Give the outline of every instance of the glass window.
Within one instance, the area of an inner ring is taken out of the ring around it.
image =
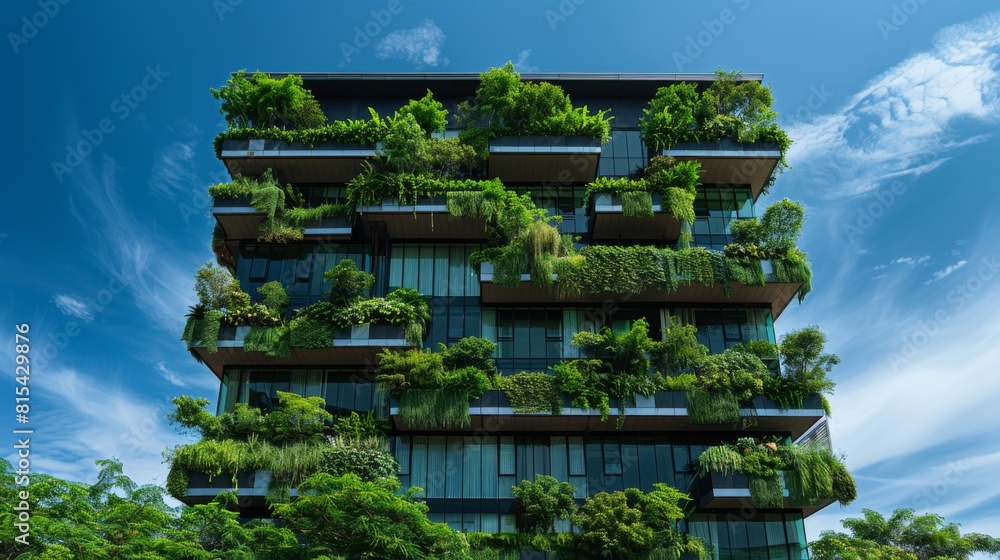
[[[416,289],[426,296],[478,297],[480,284],[477,277],[468,264],[469,255],[480,247],[477,244],[426,244],[398,243],[392,245],[389,274],[390,290],[399,287]]]
[[[730,233],[730,223],[735,220],[755,217],[751,189],[747,187],[730,187],[700,186],[694,203],[695,221],[692,227],[694,245],[716,250],[721,250],[732,241]]]
[[[562,359],[563,347],[562,310],[528,309],[497,309],[495,313],[498,348],[498,368],[505,374],[514,374],[523,371],[546,371],[550,365]]]

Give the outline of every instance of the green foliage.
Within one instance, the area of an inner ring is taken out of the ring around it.
[[[698,92],[694,84],[682,83],[659,88],[640,119],[639,126],[644,142],[655,150],[663,150],[683,142],[714,141],[729,138],[742,143],[775,142],[780,152],[780,161],[765,188],[773,184],[776,175],[787,167],[785,155],[791,144],[790,137],[777,125],[777,114],[772,108],[773,100],[770,87],[755,81],[737,81],[740,72],[725,72],[720,69],[716,74],[716,80],[702,92]]]
[[[348,440],[358,441],[383,440],[389,432],[389,421],[378,418],[372,410],[362,416],[357,413],[352,411],[350,415],[337,418],[334,425],[334,430],[338,437]]]
[[[379,439],[352,438],[336,438],[330,446],[324,449],[320,471],[335,476],[341,476],[352,473],[357,476],[363,481],[371,482],[381,480],[390,480],[394,481],[399,468],[397,461],[391,454],[381,448]],[[364,441],[374,441],[377,445],[365,444]]]
[[[400,415],[408,425],[420,427],[464,427],[470,425],[469,408],[469,398],[479,398],[490,386],[489,376],[476,364],[481,364],[487,359],[483,352],[492,352],[492,347],[478,340],[470,340],[457,343],[436,353],[426,349],[411,349],[404,351],[385,350],[379,354],[379,365],[377,370],[377,380],[399,404]],[[489,363],[490,372],[496,367]]]
[[[850,560],[877,557],[895,560],[930,560],[939,559],[966,560],[976,553],[995,555],[1000,553],[1000,539],[983,534],[971,533],[961,534],[959,524],[947,523],[942,516],[932,513],[917,516],[913,509],[898,508],[888,519],[871,509],[862,509],[863,518],[849,518],[842,521],[843,526],[851,532],[851,536],[830,531],[823,532],[820,539],[810,544],[811,557],[821,560]]]
[[[467,544],[461,536],[444,524],[430,522],[427,518],[428,507],[395,494],[399,484],[382,480],[367,482],[352,474],[336,477],[326,474],[318,474],[299,485],[300,497],[293,502],[277,506],[276,513],[286,520],[293,531],[307,534],[314,554],[341,555],[350,559],[373,558],[446,559],[463,560],[471,558]]]
[[[424,131],[428,135],[433,132],[440,132],[444,130],[447,123],[447,111],[441,102],[435,100],[431,91],[428,89],[426,95],[419,100],[410,100],[408,103],[398,110],[397,115],[412,115],[417,123]]]
[[[661,206],[683,223],[690,224],[694,222],[695,218],[693,205],[699,180],[700,162],[694,160],[677,162],[672,158],[657,156],[650,160],[650,166],[645,169],[645,178],[640,179],[599,177],[588,185],[584,205],[588,205],[591,196],[598,193],[605,193],[622,196],[623,214],[627,216],[652,216],[652,205],[651,192],[661,195]]]
[[[777,349],[782,361],[781,375],[767,381],[765,393],[784,408],[801,408],[804,399],[813,394],[831,394],[836,384],[826,376],[841,361],[837,355],[823,352],[828,338],[817,326],[813,325],[805,328],[787,333],[783,336]]]
[[[384,200],[395,200],[402,204],[413,204],[421,198],[447,194],[455,192],[484,190],[489,186],[503,190],[503,185],[496,179],[488,181],[450,179],[426,173],[393,173],[378,171],[371,167],[357,175],[347,183],[347,202],[353,207],[381,205]]]
[[[556,521],[570,518],[576,512],[576,503],[574,499],[576,488],[567,482],[561,482],[551,476],[537,475],[534,481],[523,480],[511,489],[514,499],[513,508],[515,512],[518,530],[527,533],[554,533]]]
[[[336,121],[315,127],[290,130],[275,126],[243,126],[232,128],[217,135],[214,141],[214,148],[217,156],[221,156],[224,140],[270,139],[292,143],[301,143],[311,147],[328,142],[343,144],[353,144],[372,145],[382,140],[388,132],[388,122],[380,117],[373,109],[369,108],[370,120],[350,119]]]
[[[588,409],[592,408],[600,410],[602,422],[610,416],[609,395],[605,388],[607,379],[607,371],[601,360],[595,359],[587,360],[572,360],[559,363],[552,367],[559,388],[564,392],[570,395],[572,399],[571,403],[574,408]]]
[[[738,440],[736,444],[726,444],[707,448],[694,462],[699,477],[711,472],[726,475],[739,473],[749,475],[751,499],[756,507],[779,507],[783,503],[781,483],[778,477],[779,471],[784,471],[784,480],[792,502],[801,505],[809,505],[821,499],[835,499],[846,505],[856,498],[856,485],[840,459],[827,450],[817,447],[789,444],[777,445],[774,437],[770,440],[745,437]]]
[[[733,424],[740,421],[740,402],[731,391],[723,391],[712,393],[696,388],[687,390],[686,401],[689,419],[692,423],[701,424],[714,424],[718,423]]]
[[[332,283],[329,294],[331,303],[340,306],[347,306],[361,299],[366,298],[375,280],[373,274],[358,269],[354,260],[345,258],[332,268],[324,272],[324,280]]]
[[[294,200],[296,194],[290,185],[282,187],[269,168],[258,178],[238,176],[228,183],[215,184],[209,187],[209,195],[214,198],[245,198],[257,210],[265,214],[266,218],[258,227],[258,240],[263,242],[286,243],[290,241],[303,239],[303,229],[290,223],[286,215],[286,201]]]
[[[489,339],[476,337],[466,337],[448,347],[443,344],[439,343],[443,366],[447,369],[452,370],[470,367],[476,368],[492,377],[498,373],[493,355],[496,349],[496,344]]]
[[[249,352],[263,352],[265,355],[275,357],[287,357],[291,354],[290,343],[290,331],[288,327],[284,326],[255,326],[250,328],[244,339],[244,351]]]
[[[419,173],[424,167],[427,157],[427,144],[426,133],[412,113],[397,113],[390,121],[389,130],[380,149],[379,154],[387,167],[394,173]]]
[[[671,317],[669,326],[664,331],[664,342],[651,348],[651,359],[654,367],[666,376],[693,371],[695,367],[704,363],[708,355],[708,349],[697,340],[697,328],[693,325],[681,325],[679,317]]]
[[[295,75],[289,75],[281,79],[275,79],[262,72],[255,72],[249,77],[243,69],[231,75],[225,86],[210,90],[214,98],[223,100],[220,111],[225,117],[230,130],[249,127],[262,128],[280,124],[284,126],[291,125],[297,128],[311,128],[321,126],[326,122],[326,118],[311,92],[303,87],[302,77]]]
[[[509,60],[503,67],[490,69],[480,75],[480,84],[476,92],[476,105],[465,102],[459,105],[459,121],[468,127],[465,137],[481,134],[487,138],[528,135],[585,136],[606,142],[610,137],[610,117],[606,116],[609,111],[600,111],[591,115],[587,107],[573,107],[570,99],[559,86],[544,82],[523,82]],[[476,130],[485,128],[485,133]]]
[[[304,227],[310,223],[319,221],[329,218],[349,218],[353,212],[353,207],[347,204],[343,204],[325,203],[314,207],[299,207],[289,208],[284,211],[284,217],[290,225],[298,227]]]
[[[202,265],[195,274],[195,284],[194,289],[202,306],[207,310],[224,310],[233,306],[234,302],[238,304],[242,300],[234,299],[235,295],[240,292],[239,283],[226,268],[217,267],[209,261]]]
[[[505,393],[515,413],[550,413],[554,415],[562,414],[563,402],[560,380],[555,376],[545,373],[530,373],[522,372],[508,377],[497,377],[495,381],[496,387]]]
[[[335,328],[330,322],[325,322],[306,315],[300,314],[291,320],[289,326],[290,334],[289,345],[296,348],[326,348],[331,346]]]
[[[287,291],[279,281],[270,281],[257,288],[258,293],[264,298],[262,304],[277,315],[281,314],[285,307],[289,305],[291,298]]]

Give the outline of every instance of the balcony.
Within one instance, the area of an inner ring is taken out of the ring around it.
[[[271,473],[267,471],[242,471],[237,474],[237,488],[238,504],[241,514],[251,517],[254,512],[268,514],[269,508],[266,499],[267,491],[271,481]],[[231,474],[223,474],[213,478],[203,473],[191,472],[186,495],[180,501],[189,506],[210,503],[220,492],[230,492],[234,490]],[[296,488],[290,491],[292,497],[297,497]]]
[[[224,230],[228,240],[251,239],[257,239],[259,227],[265,218],[266,214],[254,208],[246,198],[215,198],[213,202],[213,215]]]
[[[228,139],[223,141],[220,157],[233,177],[237,175],[256,176],[271,168],[282,181],[294,183],[345,183],[362,171],[362,162],[375,155],[375,145],[345,144],[326,142],[313,146],[268,139],[258,139],[242,140]]]
[[[436,196],[418,199],[415,204],[400,204],[397,200],[385,199],[379,206],[361,206],[356,209],[357,213],[366,217],[371,222],[377,222],[385,225],[390,238],[413,240],[418,239],[442,239],[483,240],[487,239],[485,221],[472,218],[453,219],[448,215],[447,196]]]
[[[757,511],[751,500],[748,475],[743,474],[721,475],[717,473],[711,473],[703,477],[695,479],[694,483],[696,487],[695,496],[700,510],[713,510],[717,509],[730,510]],[[825,498],[808,505],[797,504],[788,498],[788,490],[783,490],[784,497],[782,509],[801,510],[803,517],[807,517],[836,502],[834,498]]]
[[[676,241],[681,233],[681,222],[670,213],[662,208],[661,196],[657,193],[651,193],[653,217],[625,216],[623,212],[621,195],[613,195],[605,193],[599,193],[594,196],[591,213],[593,223],[592,230],[593,239],[610,241],[625,240],[664,241]]]
[[[681,143],[662,151],[662,155],[673,157],[678,160],[698,160],[701,164],[701,183],[706,184],[737,185],[750,185],[755,202],[770,178],[781,158],[780,151],[775,143],[767,142],[743,144],[727,138],[717,142],[701,142]]]
[[[493,264],[483,263],[480,270],[481,300],[483,304],[516,304],[564,302],[589,303],[602,305],[606,302],[668,304],[682,303],[703,304],[731,303],[748,304],[770,304],[773,319],[777,319],[791,301],[795,299],[801,283],[771,281],[770,263],[763,260],[765,273],[770,280],[763,286],[753,286],[731,281],[730,294],[726,295],[721,284],[710,286],[700,284],[680,285],[676,291],[669,292],[662,289],[650,289],[635,293],[594,292],[571,296],[559,294],[555,281],[550,287],[532,285],[530,275],[522,273],[520,285],[515,287],[500,286],[493,283]]]
[[[470,399],[471,426],[464,431],[550,433],[575,432],[584,433],[618,433],[631,431],[652,433],[673,432],[713,432],[732,431],[734,426],[727,424],[698,424],[690,422],[686,406],[686,395],[682,392],[658,392],[650,397],[637,396],[635,406],[627,408],[623,427],[619,430],[616,425],[618,413],[617,403],[613,402],[609,419],[602,422],[599,410],[572,408],[569,397],[564,398],[562,414],[514,412],[507,397],[502,391],[492,390],[486,392],[481,399]],[[741,417],[756,418],[756,423],[747,429],[769,433],[789,433],[793,439],[799,438],[824,416],[819,396],[815,395],[805,401],[803,409],[781,410],[777,403],[766,397],[756,397],[753,408],[740,409]],[[398,407],[393,403],[389,413],[395,430],[413,430],[401,420]],[[438,430],[421,428],[421,431],[456,431],[442,429]]]
[[[273,365],[292,367],[359,365],[374,365],[377,361],[377,354],[386,348],[406,348],[413,346],[406,341],[402,327],[382,324],[354,325],[346,329],[337,329],[329,347],[321,348],[292,348],[289,357],[275,357],[256,352],[244,351],[244,340],[251,326],[223,327],[220,332],[218,343],[218,352],[212,353],[201,347],[195,349],[199,357],[221,380],[224,366],[250,366]]]
[[[510,136],[490,139],[488,169],[490,178],[498,178],[507,183],[531,183],[556,184],[587,183],[595,180],[601,152],[600,140],[579,136]]]
[[[354,225],[350,219],[338,217],[317,220],[306,223],[304,227],[304,236],[308,239],[321,239],[342,240],[352,238],[354,231]]]

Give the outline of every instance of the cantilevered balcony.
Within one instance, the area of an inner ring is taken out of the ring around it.
[[[230,198],[216,197],[213,201],[213,215],[224,230],[228,240],[257,239],[260,225],[266,217],[265,213],[254,208],[246,198]]]
[[[728,139],[715,142],[703,142],[681,143],[662,151],[662,155],[669,156],[681,161],[688,160],[698,160],[701,164],[701,183],[706,184],[733,185],[750,185],[753,195],[753,200],[757,199],[781,159],[781,154],[776,143],[764,142],[744,144]]]
[[[790,302],[795,299],[800,287],[800,283],[770,281],[770,262],[763,261],[765,274],[769,279],[764,286],[747,285],[734,281],[730,283],[730,292],[727,296],[721,283],[710,286],[696,283],[681,283],[677,290],[669,292],[663,289],[647,289],[637,293],[593,292],[570,296],[560,294],[556,285],[558,279],[554,279],[551,286],[539,286],[532,283],[530,275],[522,273],[520,285],[514,287],[500,286],[493,282],[493,264],[483,263],[480,270],[481,299],[484,304],[515,304],[565,302],[601,304],[610,301],[618,303],[651,303],[655,304],[674,303],[709,304],[729,303],[734,304],[758,304],[765,303],[770,305],[773,318],[777,319]]]
[[[601,151],[601,141],[581,136],[511,136],[497,138],[490,140],[488,169],[490,178],[498,178],[507,183],[537,183],[558,184],[587,183],[593,181],[596,177]]]
[[[569,397],[564,398],[562,414],[545,413],[516,413],[503,391],[493,390],[486,392],[481,399],[470,399],[471,426],[466,431],[553,433],[608,433],[637,432],[652,433],[675,432],[717,432],[734,430],[732,424],[693,424],[688,417],[685,392],[658,392],[650,397],[636,396],[635,406],[627,408],[623,426],[619,429],[617,425],[618,408],[616,402],[612,402],[611,415],[603,422],[599,410],[572,408]],[[741,409],[740,416],[746,420],[750,430],[771,433],[787,433],[794,439],[800,437],[825,415],[818,396],[814,396],[806,400],[802,409],[781,409],[776,402],[766,397],[754,398],[754,407]],[[415,429],[406,425],[400,416],[398,408],[394,403],[390,411],[394,429],[404,430]],[[421,427],[421,431],[436,431],[431,429]]]
[[[270,471],[242,471],[237,474],[235,489],[231,474],[222,474],[213,478],[203,473],[192,472],[185,496],[180,497],[180,501],[189,506],[210,503],[219,493],[236,491],[238,499],[238,505],[240,513],[247,516],[258,516],[259,513],[268,514],[269,508],[266,499],[267,492],[272,478]],[[293,488],[290,493],[292,497],[297,497],[297,491]]]
[[[222,144],[220,156],[231,176],[257,176],[271,168],[283,182],[298,183],[342,183],[348,181],[361,172],[363,161],[375,155],[375,145],[345,144],[326,142],[312,146],[269,139],[253,139],[247,140],[225,139]]]
[[[390,237],[396,239],[444,239],[483,240],[487,237],[485,223],[482,219],[469,218],[453,219],[448,213],[446,196],[419,198],[415,204],[400,204],[397,200],[387,199],[377,206],[359,206],[356,212],[370,222],[384,224]]]
[[[657,193],[651,193],[653,215],[649,217],[641,216],[627,216],[623,213],[622,196],[605,193],[597,193],[593,198],[591,213],[592,227],[592,239],[599,240],[675,241],[680,237],[682,227],[680,221],[662,206],[661,196]]]
[[[398,326],[379,324],[371,324],[336,330],[330,346],[322,348],[292,348],[289,357],[268,356],[260,352],[249,352],[244,349],[244,340],[251,327],[243,326],[222,328],[219,336],[217,353],[209,353],[204,347],[197,347],[195,351],[204,363],[221,379],[223,368],[227,366],[261,366],[265,365],[295,367],[322,366],[373,365],[377,363],[377,354],[385,348],[406,348],[412,346],[405,338],[403,328]]]
[[[741,474],[722,475],[717,473],[710,473],[700,478],[696,478],[694,482],[696,487],[695,496],[700,510],[730,510],[753,511],[760,509],[753,505],[749,488],[749,479],[747,475]],[[796,503],[788,497],[788,491],[783,489],[783,510],[801,510],[803,517],[807,517],[836,502],[834,498],[824,498],[806,505]]]

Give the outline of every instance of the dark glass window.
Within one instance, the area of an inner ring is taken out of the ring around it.
[[[700,186],[694,204],[696,220],[692,227],[692,240],[695,245],[711,249],[721,250],[732,241],[729,227],[733,220],[754,218],[754,207],[750,187],[728,187]]]
[[[563,338],[562,333],[562,311],[551,309],[496,309],[497,363],[499,369],[506,374],[512,374],[524,371],[546,371],[548,366],[562,359]]]

